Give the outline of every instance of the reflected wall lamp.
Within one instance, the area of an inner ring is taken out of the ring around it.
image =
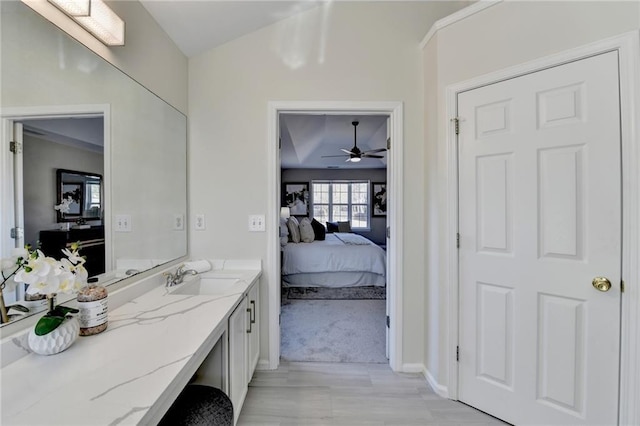
[[[125,24],[123,20],[105,4],[103,0],[47,0],[70,17],[86,30],[103,43],[108,46],[124,46]]]
[[[287,219],[291,216],[289,207],[281,207],[280,213],[280,217],[283,219]]]

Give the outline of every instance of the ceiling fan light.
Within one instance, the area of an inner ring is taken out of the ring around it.
[[[360,162],[361,160],[361,158],[359,157],[353,157],[349,160],[352,162]]]

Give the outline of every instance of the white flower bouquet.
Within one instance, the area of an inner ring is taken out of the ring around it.
[[[62,249],[63,254],[67,257],[59,260],[46,256],[38,249],[32,250],[28,247],[23,251],[18,253],[8,261],[3,260],[3,287],[10,277],[14,276],[13,281],[17,283],[28,283],[27,294],[41,294],[46,295],[49,302],[49,311],[40,319],[35,328],[36,335],[43,335],[52,331],[60,325],[69,313],[78,313],[77,309],[60,306],[54,306],[54,296],[59,293],[73,294],[78,292],[82,286],[86,285],[88,274],[84,266],[85,260],[78,252],[79,245],[75,242],[70,249]],[[13,266],[9,268],[9,275],[5,277],[5,267],[13,260]]]

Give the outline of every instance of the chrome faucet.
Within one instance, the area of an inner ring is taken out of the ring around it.
[[[167,272],[163,274],[166,278],[166,284],[165,282],[166,287],[171,287],[182,283],[186,275],[195,275],[199,272],[191,269],[184,269],[184,265],[180,265],[177,269],[174,274]]]

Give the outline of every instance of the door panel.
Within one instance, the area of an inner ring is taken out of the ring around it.
[[[458,97],[458,114],[462,123],[459,136],[460,282],[460,335],[459,392],[460,400],[514,424],[615,424],[617,420],[619,334],[620,327],[621,215],[620,123],[617,52],[610,52],[461,93]],[[614,286],[607,292],[598,291],[590,284],[596,276],[606,276]]]

